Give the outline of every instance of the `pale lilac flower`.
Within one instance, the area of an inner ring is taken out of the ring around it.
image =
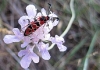
[[[61,51],[62,52],[67,50],[67,47],[61,44],[65,43],[64,42],[64,39],[63,38],[58,36],[59,35],[55,35],[55,38],[53,37],[50,38],[50,41],[53,43],[57,44],[57,46],[60,52]]]
[[[57,19],[54,19],[55,16],[57,18],[57,15],[50,11],[50,12],[48,15],[45,9],[43,8],[42,7],[41,12],[37,12],[37,10],[34,5],[28,5],[26,8],[26,13],[28,14],[21,17],[20,18],[18,21],[18,22],[21,26],[21,31],[18,30],[20,29],[14,28],[13,31],[15,35],[6,35],[4,38],[4,42],[8,44],[14,42],[18,42],[22,41],[23,43],[21,44],[21,48],[25,48],[25,49],[20,51],[18,54],[19,57],[23,57],[22,58],[20,62],[21,66],[26,69],[27,68],[28,68],[32,60],[33,60],[34,63],[38,63],[39,62],[39,58],[38,55],[36,55],[33,51],[34,47],[38,48],[39,52],[41,53],[41,57],[45,60],[49,60],[51,56],[50,55],[47,49],[48,49],[49,45],[49,43],[43,43],[46,41],[51,41],[51,42],[56,44],[58,48],[61,52],[65,51],[67,49],[66,46],[63,45],[64,41],[65,40],[61,37],[60,37],[57,35],[54,37],[51,36],[49,32],[53,29],[53,27],[57,25],[59,22],[59,20]],[[33,33],[27,36],[24,36],[24,33],[29,24],[33,21],[34,23],[34,20],[39,18],[40,17],[42,16],[48,16],[51,18],[45,22],[47,23],[45,23],[36,30],[37,31],[31,32]],[[33,46],[32,46],[29,44],[33,44]]]
[[[31,46],[29,44],[25,50],[21,50],[18,54],[19,57],[23,57],[22,58],[20,62],[21,66],[26,69],[28,68],[32,60],[34,63],[38,63],[39,62],[39,58],[33,51],[34,46]]]

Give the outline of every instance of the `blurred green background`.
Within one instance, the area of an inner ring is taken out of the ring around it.
[[[100,0],[75,0],[74,2],[75,16],[76,14],[75,19],[69,31],[68,32],[64,37],[65,41],[64,45],[67,46],[67,51],[63,52],[59,52],[58,48],[56,47],[55,47],[49,51],[51,55],[51,59],[48,61],[46,61],[41,58],[40,57],[40,62],[36,64],[32,62],[29,68],[31,70],[100,70],[100,37],[99,39],[100,33]],[[67,26],[71,18],[72,12],[71,14],[70,5],[70,1],[72,0],[0,0],[0,70],[23,70],[18,62],[20,59],[19,57],[18,59],[17,53],[21,50],[20,43],[5,44],[3,41],[3,37],[8,34],[13,34],[12,32],[12,28],[20,28],[20,25],[18,24],[18,20],[21,16],[26,14],[25,7],[29,4],[34,4],[38,10],[39,11],[44,7],[47,11],[48,9],[48,3],[50,2],[52,6],[51,10],[57,14],[60,19],[60,21],[58,25],[51,31],[51,35],[53,36],[57,34],[60,35],[61,35]]]

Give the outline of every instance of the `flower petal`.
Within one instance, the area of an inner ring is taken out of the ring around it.
[[[40,12],[39,13],[38,12],[36,16],[37,18],[41,16],[42,16],[41,12]]]
[[[19,42],[21,40],[19,38],[14,35],[6,35],[3,40],[5,40],[3,41],[7,44],[14,42]]]
[[[46,33],[50,32],[53,28],[54,27],[51,20],[49,20],[46,24],[44,28],[44,32]]]
[[[13,31],[16,37],[20,38],[18,39],[23,39],[23,33],[20,32],[18,28],[13,28]]]
[[[25,28],[29,23],[29,19],[31,19],[27,16],[23,16],[19,18],[21,19],[18,20],[18,22],[21,26],[21,28]]]
[[[41,12],[43,16],[47,16],[46,11],[43,7],[41,10]]]
[[[29,43],[25,42],[22,44],[21,43],[21,48],[25,48]]]
[[[34,17],[36,16],[37,10],[34,5],[30,5],[32,4],[28,5],[26,8],[26,11],[29,17],[35,18]]]
[[[57,46],[60,52],[63,52],[67,50],[67,47],[61,44],[57,44]]]
[[[34,52],[32,53],[31,54],[31,59],[32,59],[34,63],[38,63],[39,61],[39,56],[37,56]]]
[[[63,37],[61,37],[57,35],[55,35],[56,40],[59,44],[60,42],[63,43],[65,42]]]
[[[59,20],[57,19],[56,18],[52,24],[54,25],[52,26],[56,26],[58,24]]]
[[[43,59],[45,60],[49,60],[51,56],[50,55],[47,49],[49,45],[50,44],[45,44],[42,42],[40,42],[38,46],[38,48],[41,53]]]
[[[27,36],[24,37],[24,42],[29,43],[31,42],[31,37]]]
[[[26,55],[21,59],[20,63],[23,68],[26,69],[28,68],[32,60],[31,59],[29,55],[28,54]]]
[[[50,38],[50,34],[48,34],[50,33],[46,34],[42,40],[49,40]]]
[[[17,28],[13,28],[13,31],[15,35],[19,35],[20,33],[19,29]]]
[[[18,56],[21,57],[27,54],[28,53],[27,50],[22,50],[18,52]]]
[[[49,17],[53,18],[51,17],[56,17],[58,16],[50,11],[51,14],[49,14]]]
[[[51,56],[50,55],[48,51],[49,50],[44,49],[42,51],[41,49],[42,58],[45,60],[49,60]]]
[[[57,44],[58,43],[60,44],[64,43],[64,39],[61,37],[57,35],[54,36],[56,37],[52,37],[50,38],[51,42]]]

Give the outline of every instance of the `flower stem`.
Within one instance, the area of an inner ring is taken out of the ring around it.
[[[72,14],[72,16],[69,22],[67,27],[63,33],[62,32],[61,37],[64,37],[67,33],[71,27],[73,22],[75,18],[75,14],[74,5],[74,0],[71,0],[70,3],[70,7]]]
[[[73,22],[75,18],[75,14],[74,5],[74,0],[71,0],[70,3],[70,7],[72,14],[72,16],[69,22],[67,27],[63,33],[62,32],[61,37],[64,37],[67,33],[71,27]],[[49,50],[53,48],[55,44],[53,44],[47,49]]]
[[[89,47],[89,49],[87,53],[85,58],[83,70],[87,70],[88,68],[89,56],[93,50],[95,43],[99,33],[100,33],[100,31],[96,31],[96,32],[93,37],[93,38]]]

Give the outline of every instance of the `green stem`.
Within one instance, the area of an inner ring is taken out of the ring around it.
[[[91,53],[94,47],[96,39],[97,39],[97,34],[98,36],[99,31],[97,31],[94,36],[89,47],[89,49],[86,55],[85,61],[84,64],[83,70],[87,70],[88,66],[89,56]]]
[[[75,14],[74,5],[74,0],[71,0],[70,3],[70,7],[72,14],[72,16],[69,22],[67,27],[63,33],[62,32],[61,37],[64,37],[68,32],[71,27],[73,22],[75,18]]]

